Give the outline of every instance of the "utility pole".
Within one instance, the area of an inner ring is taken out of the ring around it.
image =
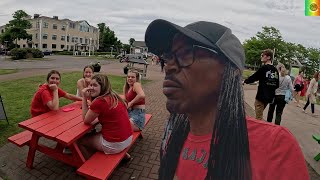
[[[39,44],[39,48],[42,52],[42,19],[40,19],[39,30],[39,35],[40,39]]]

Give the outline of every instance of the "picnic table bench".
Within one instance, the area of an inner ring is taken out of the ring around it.
[[[142,58],[138,59],[140,58],[130,58],[130,56],[127,62],[128,64],[124,67],[127,68],[129,69],[127,70],[134,70],[138,71],[141,75],[141,76],[145,78],[147,75],[147,68],[149,64],[148,65],[147,61]],[[142,66],[144,67],[139,67],[134,65],[136,64]]]
[[[320,145],[320,135],[312,135],[313,139],[316,140]],[[319,153],[313,158],[317,161],[319,161],[320,159],[320,153]]]
[[[77,172],[82,175],[90,179],[105,179],[110,176],[110,175],[124,157],[126,153],[138,138],[142,136],[141,132],[134,132],[132,142],[130,146],[120,153],[111,155],[107,155],[101,152],[97,152],[86,161],[76,142],[84,135],[92,130],[98,122],[88,125],[83,123],[81,106],[81,102],[76,102],[60,108],[58,111],[51,111],[19,123],[19,126],[27,130],[14,135],[8,138],[8,141],[20,147],[27,145],[29,148],[26,166],[32,169],[36,151],[39,151],[55,159],[63,162],[74,167],[79,168]],[[58,143],[55,148],[48,147],[39,143],[40,136],[54,141]],[[66,154],[62,152],[65,147],[69,148],[72,154]],[[147,124],[151,118],[151,114],[146,114],[146,120],[145,124]],[[65,112],[67,108],[72,108],[73,110]]]
[[[128,148],[127,148],[123,151],[117,154],[111,154],[107,155],[102,152],[98,151],[85,162],[77,171],[80,175],[84,176],[88,179],[100,179],[98,180],[106,179],[109,177],[128,151],[138,138],[138,137],[142,137],[141,131],[139,131],[133,133],[133,137],[132,142]],[[145,125],[148,125],[147,124],[151,118],[151,114],[146,114],[146,120]]]

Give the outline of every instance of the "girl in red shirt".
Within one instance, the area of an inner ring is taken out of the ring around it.
[[[79,141],[79,147],[83,154],[87,160],[94,152],[96,150],[104,152],[106,154],[115,154],[121,152],[131,144],[133,136],[133,131],[129,119],[127,111],[127,107],[124,101],[112,90],[110,82],[105,75],[98,74],[92,77],[89,87],[83,89],[82,92],[83,98],[82,109],[82,113],[83,119],[85,124],[91,124],[97,117],[102,127],[101,132],[91,135],[86,136]],[[89,96],[95,99],[93,101],[89,109],[86,101]],[[127,159],[129,159],[131,155],[127,154]]]
[[[136,71],[129,71],[128,73],[126,82],[123,89],[123,92],[125,96],[125,99],[128,104],[128,111],[130,119],[131,124],[134,131],[139,131],[143,130],[145,123],[145,94],[139,81],[140,79],[140,74]]]
[[[72,100],[76,101],[80,101],[83,99],[81,98],[76,96],[68,93],[59,88],[59,85],[61,80],[61,76],[59,72],[55,70],[52,70],[48,73],[47,78],[47,83],[40,85],[32,100],[31,106],[31,110],[30,110],[32,117],[34,117],[43,114],[52,110],[58,110],[59,108],[59,98],[62,97]]]

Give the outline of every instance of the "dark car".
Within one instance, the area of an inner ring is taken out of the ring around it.
[[[43,54],[45,56],[47,56],[52,55],[52,51],[44,51]]]

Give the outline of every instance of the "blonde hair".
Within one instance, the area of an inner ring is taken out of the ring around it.
[[[117,93],[112,90],[111,84],[107,76],[105,75],[99,74],[92,76],[92,81],[94,78],[101,87],[100,93],[98,97],[96,98],[103,97],[105,99],[104,97],[108,96],[112,99],[111,100],[112,105],[111,103],[110,109],[117,107],[119,101],[121,101],[125,106],[126,104],[123,100]]]
[[[281,63],[279,63],[276,68],[277,68],[278,71],[281,76],[284,77],[287,73],[287,71],[285,65]],[[284,71],[281,70],[285,69],[284,70]]]

